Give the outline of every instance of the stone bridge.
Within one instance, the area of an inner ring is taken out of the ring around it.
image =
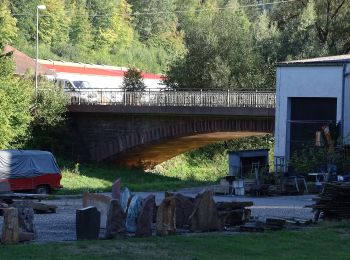
[[[79,144],[79,153],[85,159],[95,161],[114,160],[122,158],[132,159],[132,164],[139,163],[144,163],[145,159],[141,157],[147,150],[151,151],[153,146],[163,143],[163,147],[156,152],[148,156],[150,161],[161,153],[166,156],[154,161],[159,163],[187,150],[207,144],[209,142],[199,142],[195,139],[186,139],[186,137],[197,136],[208,137],[208,133],[217,134],[218,138],[209,137],[214,141],[267,133],[272,133],[274,129],[274,119],[275,109],[271,102],[265,105],[255,103],[247,105],[243,102],[228,105],[227,99],[223,106],[217,103],[200,105],[170,104],[153,104],[148,101],[144,103],[136,102],[132,104],[121,103],[121,104],[106,103],[96,104],[76,103],[72,102],[69,106],[69,111],[68,115],[71,122],[71,130],[76,138],[75,142]],[[183,148],[179,149],[173,146],[177,142],[173,140],[183,140]],[[232,133],[231,137],[221,133]]]

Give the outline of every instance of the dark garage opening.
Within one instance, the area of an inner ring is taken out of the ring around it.
[[[296,152],[308,147],[315,146],[316,142],[316,132],[322,131],[322,126],[327,125],[332,129],[336,128],[337,102],[337,98],[290,98],[290,118],[289,122],[290,132],[290,136],[289,140],[290,144],[290,154],[291,156]]]

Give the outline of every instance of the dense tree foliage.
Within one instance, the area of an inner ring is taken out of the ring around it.
[[[33,78],[30,74],[23,77],[18,77],[14,76],[15,65],[12,59],[12,53],[0,55],[0,149],[22,146],[27,142],[32,141],[39,136],[45,136],[45,134],[36,130],[49,127],[56,127],[63,119],[63,114],[65,111],[65,97],[64,93],[53,89],[54,84],[44,81],[40,82],[40,89],[37,96],[34,90],[34,83]],[[16,18],[11,15],[10,4],[9,0],[2,0],[0,3],[0,46],[2,49],[5,44],[12,44],[19,33],[21,37],[26,38],[24,31],[31,28],[30,26],[21,27]],[[46,40],[51,42],[58,36],[54,33],[50,34],[49,31],[55,32],[59,23],[56,18],[51,20],[51,16],[47,16],[45,34]],[[58,12],[63,11],[62,6],[56,5],[58,1],[45,1]],[[29,1],[23,1],[18,1],[18,6],[12,5],[13,8],[24,8]],[[13,5],[17,1],[10,1]],[[50,5],[51,2],[56,4]],[[19,5],[22,2],[23,6]]]
[[[1,106],[0,113],[0,149],[9,148],[15,140],[22,138],[27,134],[27,130],[32,119],[30,112],[33,90],[32,86],[25,80],[12,77],[14,65],[11,56],[0,56],[0,102]]]
[[[253,0],[248,1],[228,0],[113,0],[3,0],[0,4],[0,38],[8,43],[14,42],[15,46],[31,55],[35,55],[34,44],[35,39],[36,5],[41,4],[47,5],[47,10],[42,10],[39,17],[40,57],[73,61],[134,67],[152,72],[168,74],[167,82],[171,87],[218,88],[234,88],[238,89],[273,88],[275,79],[274,73],[276,61],[313,57],[323,55],[343,54],[350,52],[350,0],[303,0],[272,4],[261,4],[275,2],[271,0],[267,1]]]

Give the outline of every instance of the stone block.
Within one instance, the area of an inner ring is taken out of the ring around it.
[[[98,239],[99,235],[100,227],[101,213],[96,209],[98,208],[90,206],[85,208],[76,210],[76,231],[77,239],[80,240],[91,240]]]
[[[136,232],[137,226],[137,222],[139,215],[141,211],[142,203],[143,199],[139,196],[135,195],[137,196],[133,196],[130,202],[130,204],[127,210],[127,214],[126,225],[127,232],[131,232],[132,233]]]
[[[20,231],[19,234],[19,242],[23,242],[32,241],[36,239],[36,234],[35,234],[31,232],[26,232]]]
[[[221,222],[219,218],[217,209],[211,191],[205,191],[201,193],[196,197],[195,202],[194,210],[189,218],[190,226],[190,231],[210,231],[217,230],[221,228]]]
[[[7,208],[3,210],[3,218],[4,218],[2,227],[2,231],[1,242],[4,244],[17,244],[19,241],[19,233],[18,214],[18,210],[15,208],[10,207],[12,208]]]
[[[188,197],[178,193],[174,195],[174,197],[176,205],[176,211],[175,209],[176,215],[176,228],[184,228],[189,225],[189,218],[192,213],[194,209],[194,199],[190,197]]]
[[[168,235],[175,234],[176,232],[176,215],[175,211],[176,209],[176,205],[174,197],[166,197],[161,203],[157,211],[157,216],[156,231],[157,235]]]
[[[122,192],[120,197],[121,207],[123,208],[124,212],[126,212],[132,197],[130,190],[126,187]]]
[[[139,237],[144,237],[151,236],[152,234],[152,226],[154,210],[156,206],[155,200],[155,196],[153,195],[149,195],[144,199],[139,217],[138,216],[137,227],[135,235]]]
[[[110,201],[110,205],[107,217],[106,235],[104,236],[108,239],[114,238],[118,235],[122,235],[125,233],[126,229],[125,227],[126,215],[121,206],[119,200],[113,199]]]
[[[29,233],[33,233],[34,237],[36,236],[36,231],[34,223],[34,212],[33,208],[27,207],[18,207],[18,216],[19,228],[21,232]]]
[[[87,207],[92,206],[97,208],[101,215],[101,220],[100,224],[101,228],[106,228],[107,218],[107,216],[109,209],[111,198],[111,197],[101,194],[96,194],[87,192],[83,192],[83,208]]]
[[[118,178],[112,185],[112,199],[116,199],[120,200],[121,192],[121,178]]]

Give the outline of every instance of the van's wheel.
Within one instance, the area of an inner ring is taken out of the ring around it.
[[[37,186],[36,191],[35,189],[36,194],[50,194],[50,187],[46,185],[41,185]]]

